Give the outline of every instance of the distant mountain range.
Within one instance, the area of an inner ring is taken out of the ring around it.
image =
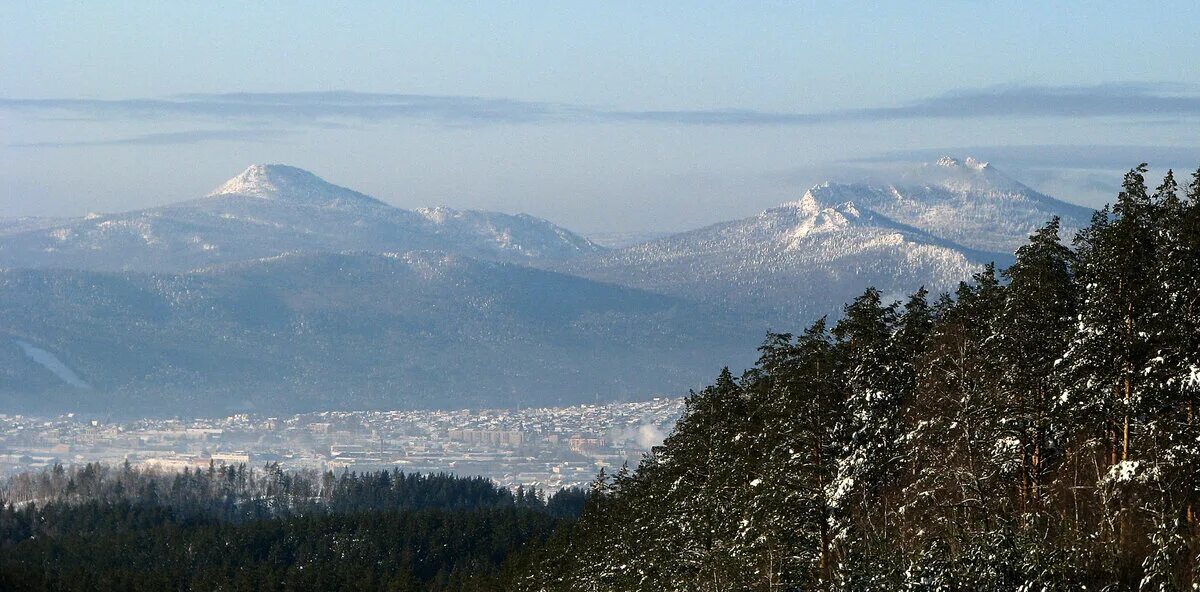
[[[1062,217],[1064,236],[1069,237],[1090,222],[1091,209],[1069,203],[1041,194],[1009,177],[989,164],[969,157],[962,161],[949,157],[942,157],[937,162],[924,164],[901,175],[896,184],[878,185],[826,183],[813,188],[810,193],[817,202],[828,204],[850,202],[859,207],[872,210],[902,224],[921,229],[932,235],[969,249],[1009,254],[1026,241],[1028,236],[1053,216]]]
[[[201,199],[141,211],[66,219],[18,219],[0,223],[0,327],[0,410],[114,408],[150,413],[300,410],[324,408],[481,406],[562,403],[675,393],[706,382],[713,367],[746,365],[745,352],[769,329],[794,332],[820,315],[838,314],[842,304],[871,285],[898,299],[924,285],[934,292],[951,289],[988,261],[1007,262],[1026,236],[1053,215],[1061,216],[1066,235],[1087,223],[1091,211],[1037,193],[982,162],[945,158],[900,176],[893,185],[821,184],[796,199],[753,217],[668,236],[601,236],[611,249],[534,216],[444,208],[400,209],[290,166],[256,164]]]
[[[442,250],[490,260],[511,261],[566,258],[600,252],[604,249],[573,233],[536,217],[479,211],[460,211],[442,207],[406,211],[344,187],[333,185],[302,169],[281,165],[253,165],[205,197],[182,203],[121,214],[92,214],[80,219],[46,221],[26,220],[0,225],[0,267],[23,267],[126,271],[184,271],[208,265],[266,257],[294,251],[308,252]]]
[[[1062,217],[1064,237],[1087,224],[1092,211],[1038,193],[983,163],[970,158],[963,161],[947,157],[908,172],[896,184],[880,185],[823,183],[809,190],[801,198],[754,216],[566,261],[547,263],[550,268],[595,279],[703,301],[751,314],[780,330],[793,330],[823,315],[838,315],[842,305],[871,285],[897,300],[923,286],[935,293],[951,289],[987,262],[1009,263],[1016,248],[1052,216]]]

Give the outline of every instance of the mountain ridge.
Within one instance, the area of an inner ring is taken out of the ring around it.
[[[862,206],[870,208],[897,221],[970,248],[1001,253],[1012,253],[1035,230],[1056,214],[1062,219],[1065,240],[1069,240],[1077,230],[1088,224],[1092,210],[1045,195],[1015,180],[992,165],[969,156],[962,160],[945,156],[932,163],[926,163],[902,173],[894,182],[880,184],[827,182],[814,186],[805,193],[818,201],[829,203],[844,200],[849,196]]]
[[[904,174],[895,184],[877,185],[826,182],[809,189],[800,197],[746,218],[721,223],[574,260],[549,263],[548,267],[596,279],[751,311],[772,326],[794,327],[825,315],[838,316],[842,304],[872,284],[897,300],[923,286],[934,292],[951,290],[987,262],[1010,263],[1015,248],[1052,216],[1060,216],[1066,236],[1086,224],[1091,210],[1039,194],[980,160],[947,157]]]
[[[68,268],[107,271],[143,271],[180,272],[217,263],[254,259],[289,251],[383,251],[431,249],[453,251],[477,258],[513,261],[566,258],[605,250],[583,237],[537,217],[483,211],[430,208],[417,211],[398,208],[361,193],[328,182],[304,170],[284,165],[252,165],[205,196],[182,202],[116,214],[95,214],[63,221],[16,223],[0,234],[0,267]],[[431,211],[454,212],[445,216],[430,216]]]

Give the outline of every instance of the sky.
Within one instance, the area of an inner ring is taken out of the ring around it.
[[[531,213],[581,232],[676,231],[749,215],[799,196],[814,183],[877,178],[896,168],[946,155],[977,157],[1037,189],[1069,201],[1097,207],[1114,197],[1122,172],[1146,160],[1156,174],[1200,165],[1200,2],[1155,2],[1153,8],[1116,2],[1062,3],[956,1],[908,3],[728,2],[400,2],[112,2],[6,3],[0,10],[0,216],[70,216],[137,209],[200,197],[255,162],[291,164],[404,208],[434,205]]]

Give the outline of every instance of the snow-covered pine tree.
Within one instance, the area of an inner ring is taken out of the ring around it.
[[[890,344],[891,358],[895,363],[894,371],[898,399],[906,405],[915,397],[919,375],[919,358],[924,352],[934,325],[934,311],[928,300],[928,290],[922,287],[908,298],[896,321],[894,333]]]
[[[833,330],[840,362],[846,409],[846,422],[842,430],[845,440],[834,481],[829,485],[829,499],[836,515],[834,538],[844,563],[841,575],[854,574],[854,580],[839,579],[839,586],[848,589],[886,589],[898,585],[900,562],[881,560],[888,554],[898,551],[899,497],[896,491],[897,479],[905,467],[903,439],[906,401],[902,400],[903,388],[892,344],[897,317],[896,304],[884,305],[879,290],[870,288],[844,308],[844,315]]]
[[[837,562],[832,550],[831,509],[827,487],[833,480],[842,443],[836,430],[844,423],[844,403],[837,379],[837,368],[824,318],[819,320],[793,343],[790,335],[771,335],[760,351],[762,355],[754,373],[751,388],[758,402],[756,414],[764,418],[754,437],[756,454],[762,460],[746,491],[746,515],[741,537],[756,550],[758,570],[767,576],[760,580],[765,589],[828,589]]]
[[[1186,522],[1196,522],[1196,506],[1200,485],[1196,472],[1200,472],[1200,420],[1197,416],[1200,396],[1200,170],[1197,170],[1188,188],[1186,201],[1178,198],[1178,189],[1171,172],[1154,194],[1158,212],[1156,228],[1159,245],[1157,280],[1161,300],[1157,304],[1159,314],[1169,318],[1159,324],[1164,334],[1152,362],[1155,370],[1153,374],[1163,392],[1164,405],[1174,410],[1173,418],[1175,425],[1172,436],[1172,463],[1180,486],[1185,492],[1183,503]]]
[[[1185,518],[1194,533],[1197,527],[1197,507],[1200,502],[1200,168],[1193,175],[1187,191],[1187,200],[1168,221],[1174,231],[1169,233],[1170,239],[1165,247],[1162,285],[1170,318],[1162,324],[1168,328],[1164,350],[1167,381],[1166,387],[1172,390],[1183,409],[1184,428],[1178,442],[1182,449],[1178,465],[1187,467],[1182,485],[1185,491]],[[1193,564],[1192,572],[1198,571]]]
[[[918,589],[1003,589],[1004,576],[995,569],[1004,561],[987,559],[1002,552],[1011,553],[1012,510],[1004,481],[1015,472],[1013,442],[1002,434],[1006,409],[995,387],[999,375],[990,356],[997,319],[1005,293],[991,265],[959,287],[954,301],[943,298],[937,307],[939,320],[918,363],[921,372],[913,406],[914,428],[910,436],[913,471],[905,486],[907,555],[907,583]]]
[[[1147,454],[1153,472],[1138,484],[1148,489],[1140,503],[1150,525],[1152,554],[1142,563],[1145,573],[1140,587],[1145,590],[1165,590],[1182,589],[1196,582],[1196,555],[1188,549],[1187,535],[1195,533],[1196,509],[1200,487],[1200,428],[1197,424],[1197,396],[1200,389],[1200,326],[1197,313],[1200,306],[1200,218],[1194,203],[1200,195],[1200,170],[1189,187],[1187,203],[1179,197],[1179,188],[1171,170],[1152,196],[1152,215],[1157,264],[1154,270],[1156,324],[1151,345],[1153,351],[1143,376],[1154,396],[1145,423],[1151,444]]]
[[[1075,254],[1060,241],[1060,220],[1056,216],[1031,236],[1028,243],[1017,250],[1015,263],[1002,273],[1008,279],[1003,306],[996,323],[996,334],[992,349],[1000,379],[997,396],[1003,416],[1000,438],[1015,445],[998,448],[998,465],[1017,469],[1008,488],[1015,497],[1008,506],[1016,515],[1013,539],[1016,551],[1012,569],[1024,585],[1035,587],[1057,577],[1060,558],[1078,546],[1078,541],[1050,541],[1053,532],[1062,532],[1061,513],[1046,511],[1053,506],[1071,502],[1073,489],[1055,487],[1055,471],[1063,461],[1064,421],[1057,413],[1056,402],[1064,387],[1056,367],[1071,341],[1078,311],[1078,290],[1073,277]]]
[[[736,541],[742,511],[736,507],[737,491],[746,485],[743,458],[748,439],[745,427],[748,415],[745,392],[726,367],[719,375],[715,384],[689,396],[684,416],[647,465],[644,477],[652,484],[641,490],[633,514],[659,549],[653,575],[647,575],[637,589],[727,590],[751,574],[738,562],[741,557]]]
[[[1037,511],[1036,505],[1041,503],[1048,474],[1060,451],[1055,449],[1055,442],[1062,440],[1056,432],[1055,402],[1063,389],[1055,367],[1066,351],[1078,312],[1078,296],[1073,277],[1074,253],[1062,243],[1059,235],[1060,220],[1056,217],[1031,236],[1029,242],[1017,250],[1015,263],[1003,272],[1008,281],[1003,306],[997,319],[996,338],[993,345],[1001,378],[1002,398],[1007,409],[1004,430],[1006,437],[1015,438],[1019,457],[1012,460],[1021,467],[1016,489],[1018,510],[1026,514]]]
[[[1111,217],[1094,218],[1092,226],[1080,234],[1077,245],[1079,262],[1077,270],[1082,293],[1081,307],[1075,335],[1065,357],[1066,389],[1061,403],[1078,430],[1071,445],[1080,466],[1099,466],[1094,513],[1097,523],[1082,527],[1099,535],[1095,539],[1106,548],[1114,571],[1127,571],[1124,565],[1145,550],[1149,535],[1146,522],[1137,515],[1144,506],[1140,499],[1150,487],[1161,488],[1162,467],[1160,454],[1164,432],[1162,394],[1154,375],[1156,354],[1164,337],[1165,316],[1159,313],[1161,295],[1155,272],[1159,262],[1156,206],[1145,187],[1145,163],[1127,172]],[[1083,432],[1090,426],[1103,426],[1103,434]]]

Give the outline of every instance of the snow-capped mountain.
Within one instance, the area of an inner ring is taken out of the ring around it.
[[[987,258],[983,254],[966,250],[896,222],[852,202],[821,204],[808,195],[800,200],[772,208],[754,217],[720,224],[634,246],[607,254],[564,263],[558,268],[595,279],[706,301],[753,314],[778,329],[792,328],[826,314],[836,314],[843,302],[872,285],[897,298],[923,285],[932,290],[948,289],[967,277]]]
[[[375,252],[436,249],[487,259],[507,261],[553,260],[600,252],[604,249],[569,231],[532,216],[436,208],[413,211],[397,208],[358,192],[329,183],[304,170],[284,165],[253,165],[203,198],[166,206],[119,214],[91,214],[82,218],[10,229],[0,234],[0,267],[48,267],[102,270],[179,271],[221,263],[253,259],[297,251],[364,251]]]
[[[1009,254],[1026,241],[1028,236],[1054,215],[1062,218],[1062,234],[1068,241],[1077,230],[1088,224],[1092,210],[1044,195],[1018,182],[987,163],[968,157],[962,160],[950,157],[944,157],[903,173],[895,183],[880,185],[824,183],[808,191],[816,201],[824,203],[854,202],[904,224],[922,229],[933,235],[970,248]]]
[[[897,300],[923,286],[933,292],[951,290],[990,260],[1007,265],[1015,248],[1054,214],[1063,218],[1065,235],[1086,223],[1090,211],[1037,193],[981,162],[944,158],[907,174],[895,184],[880,186],[826,183],[812,188],[799,199],[742,220],[727,222],[601,254],[554,264],[554,268],[601,280],[715,303],[755,314],[775,327],[792,330],[825,314],[838,314],[842,305],[871,285]]]
[[[0,410],[137,409],[160,413],[367,408],[500,406],[571,403],[685,391],[709,380],[715,366],[745,362],[759,336],[723,315],[684,300],[509,263],[490,262],[442,252],[412,251],[381,254],[292,254],[228,264],[182,274],[119,273],[48,269],[0,270]]]

